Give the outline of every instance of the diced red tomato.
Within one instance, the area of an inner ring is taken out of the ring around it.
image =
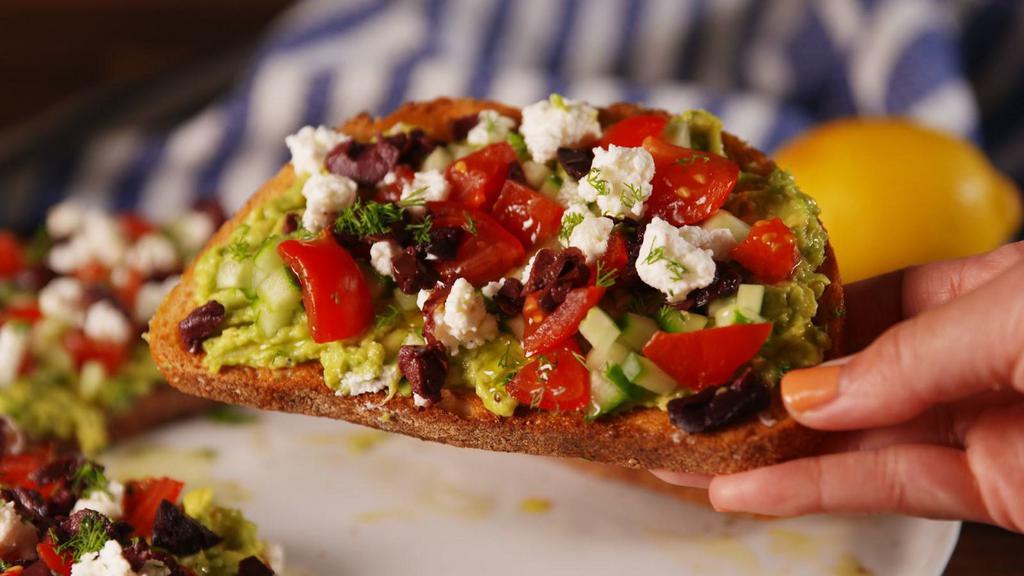
[[[589,403],[590,389],[590,378],[589,371],[579,359],[580,349],[574,341],[570,340],[561,346],[550,351],[523,367],[507,385],[507,391],[522,404],[544,410],[574,411],[584,408]]]
[[[6,232],[0,232],[0,279],[5,278],[9,278],[20,272],[24,268],[25,260],[23,249],[19,241],[13,234]]]
[[[6,322],[11,321],[30,323],[35,323],[43,317],[38,305],[34,302],[16,304],[9,306],[0,312],[0,325]]]
[[[667,117],[651,114],[641,114],[624,119],[608,128],[601,139],[600,146],[606,148],[612,144],[623,147],[640,147],[648,136],[661,137],[668,122]]]
[[[14,566],[9,568],[0,574],[0,576],[19,576],[23,573],[24,569],[22,566]]]
[[[80,267],[75,273],[76,278],[84,284],[102,284],[108,281],[110,274],[110,270],[98,262],[91,262]]]
[[[599,259],[601,266],[601,272],[606,274],[611,271],[616,271],[620,272],[628,266],[629,260],[628,248],[624,237],[619,231],[613,231],[609,238],[606,251]],[[596,281],[597,277],[597,268],[595,265],[593,271],[592,279]]]
[[[130,213],[123,213],[118,216],[119,224],[123,232],[133,243],[143,236],[155,230],[154,225],[144,218],[138,215]]]
[[[561,220],[564,209],[559,203],[515,181],[507,180],[492,209],[493,217],[518,239],[525,247],[533,247],[557,236],[561,226]]]
[[[509,232],[493,217],[479,210],[474,210],[452,202],[430,202],[428,206],[434,227],[460,227],[466,231],[454,259],[437,261],[435,265],[437,270],[446,281],[453,281],[459,277],[463,277],[473,285],[479,286],[502,277],[510,270],[521,263],[525,257],[525,250],[517,238]]]
[[[740,324],[685,333],[675,333],[657,332],[643,348],[643,354],[676,380],[680,386],[696,391],[722,384],[728,381],[740,367],[756,355],[773,330],[771,323]]]
[[[524,350],[528,356],[544,353],[556,348],[568,341],[578,332],[580,323],[586,316],[588,311],[599,302],[605,291],[602,287],[591,286],[571,290],[565,300],[532,331],[525,331],[523,344]]]
[[[73,559],[70,553],[59,554],[51,542],[48,541],[37,544],[36,548],[39,558],[47,568],[61,576],[70,576]]]
[[[19,487],[33,489],[40,489],[39,485],[29,479],[30,474],[46,465],[52,459],[52,453],[49,448],[32,450],[21,454],[11,454],[0,457],[0,485],[8,487]]]
[[[415,173],[413,169],[407,165],[396,165],[392,170],[395,177],[395,181],[388,184],[380,183],[377,188],[375,198],[378,202],[399,202],[403,188],[413,181]]]
[[[755,223],[744,241],[733,249],[732,255],[735,260],[752,273],[759,281],[772,284],[784,281],[790,278],[799,258],[799,254],[795,235],[779,217],[768,220],[762,220]]]
[[[129,345],[125,343],[120,343],[92,340],[80,331],[74,330],[67,333],[64,337],[63,341],[65,348],[71,356],[77,369],[89,361],[99,361],[104,367],[108,374],[116,374],[120,367],[127,358],[129,353]]]
[[[372,323],[374,315],[371,297],[367,283],[358,265],[351,255],[327,233],[313,241],[288,240],[279,244],[278,253],[300,280],[304,306],[309,319],[311,334],[315,342],[324,343],[347,339],[363,333]]]
[[[505,142],[493,144],[453,162],[446,171],[446,177],[451,187],[451,199],[467,207],[489,211],[508,177],[510,168],[518,159],[512,147]]]
[[[123,504],[124,508],[123,519],[134,528],[137,535],[144,537],[148,537],[152,535],[153,524],[160,504],[164,499],[175,504],[183,488],[183,483],[173,479],[162,477],[160,478],[150,478],[129,482],[126,487]]]
[[[655,173],[652,194],[648,201],[648,214],[661,217],[675,226],[698,224],[715,214],[721,207],[735,186],[739,176],[739,167],[733,162],[718,155],[672,145],[659,138],[649,137],[643,141],[643,147],[651,153],[655,162]]]

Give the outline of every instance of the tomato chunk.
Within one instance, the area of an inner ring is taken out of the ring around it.
[[[730,379],[737,369],[756,355],[772,331],[772,323],[740,324],[724,327],[707,329],[686,333],[675,333],[657,332],[644,347],[643,354],[676,380],[681,386],[696,391],[724,383]]]
[[[459,227],[466,231],[458,248],[454,259],[437,261],[436,269],[446,281],[452,282],[459,277],[463,277],[473,285],[479,286],[502,277],[510,270],[521,263],[525,257],[525,250],[517,238],[509,232],[493,217],[481,211],[468,208],[453,202],[430,202],[428,206],[434,227]]]
[[[588,311],[600,301],[605,292],[604,288],[593,286],[574,289],[570,291],[565,300],[549,315],[544,318],[535,330],[528,330],[523,342],[524,350],[528,356],[544,353],[562,345],[578,332],[580,323],[586,316]]]
[[[299,279],[302,289],[302,298],[309,321],[311,334],[315,342],[324,343],[346,339],[361,334],[372,322],[374,316],[371,295],[366,281],[358,265],[351,255],[329,235],[326,234],[312,241],[286,240],[278,246],[278,253]]]
[[[118,214],[118,222],[123,232],[133,243],[143,236],[155,230],[155,226],[144,218],[138,215],[130,213]]]
[[[33,324],[43,318],[37,303],[33,302],[13,304],[0,312],[0,325],[6,322],[11,321]]]
[[[23,269],[25,264],[24,252],[18,240],[13,234],[6,232],[0,232],[0,278],[8,278],[12,277]]]
[[[609,238],[606,252],[599,259],[601,274],[607,274],[614,271],[621,272],[628,266],[629,260],[628,246],[624,237],[619,231],[614,230]],[[592,270],[592,278],[595,282],[598,277],[596,264]]]
[[[649,137],[643,141],[643,147],[651,153],[655,162],[655,173],[652,194],[648,201],[648,214],[658,216],[676,226],[698,224],[716,213],[721,207],[735,186],[739,176],[739,167],[733,162],[718,155],[672,145],[659,138]]]
[[[667,117],[651,114],[643,114],[630,117],[620,121],[607,129],[601,139],[600,146],[606,148],[612,144],[623,147],[640,147],[648,136],[661,137],[668,122]]]
[[[561,226],[561,220],[564,209],[559,203],[515,181],[507,180],[492,209],[493,216],[506,229],[510,232],[526,247],[533,247],[557,236]]]
[[[507,391],[521,403],[537,409],[567,411],[583,409],[589,404],[590,388],[589,372],[579,359],[580,349],[576,343],[572,340],[552,350],[523,367],[507,385]]]
[[[768,220],[762,220],[755,223],[744,241],[733,249],[732,255],[735,260],[752,273],[759,281],[772,284],[784,281],[790,278],[799,258],[799,254],[795,235],[779,217]]]
[[[9,454],[0,458],[0,485],[8,487],[18,487],[37,490],[41,487],[28,478],[32,473],[41,468],[51,461],[53,451],[47,449],[35,449],[19,454]]]
[[[461,204],[474,209],[490,210],[508,177],[510,168],[518,159],[512,147],[505,142],[493,144],[453,162],[446,170],[446,177],[451,187],[451,198]]]
[[[58,553],[52,543],[47,541],[36,544],[36,550],[40,561],[50,570],[61,576],[70,576],[73,559],[70,553],[66,552],[63,554]]]
[[[108,375],[116,374],[129,355],[129,343],[123,343],[93,340],[80,331],[74,330],[68,332],[63,339],[63,343],[67,351],[71,356],[76,366],[79,370],[87,361],[97,361],[101,363]]]
[[[170,478],[160,477],[129,482],[126,488],[123,505],[124,509],[123,519],[135,529],[136,535],[147,537],[151,536],[156,514],[161,502],[165,500],[176,504],[183,487],[183,483]]]

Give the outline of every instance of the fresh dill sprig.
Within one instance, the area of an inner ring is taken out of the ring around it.
[[[378,315],[375,321],[375,329],[381,329],[387,327],[393,326],[396,322],[401,312],[401,310],[396,306],[392,304],[386,309]]]
[[[522,135],[516,132],[510,132],[506,138],[506,140],[516,153],[518,158],[523,159],[528,157],[528,152],[525,140]]]
[[[584,214],[579,212],[570,212],[564,215],[559,233],[559,238],[567,243],[571,235],[574,230],[585,218]]]
[[[88,494],[95,491],[106,491],[109,484],[109,480],[106,476],[102,467],[86,460],[72,475],[71,480],[71,491],[78,494]]]
[[[627,208],[631,209],[639,203],[642,204],[645,200],[642,188],[637,185],[628,183],[623,185],[627,189],[620,194],[620,200]]]
[[[469,213],[464,211],[464,216],[466,220],[465,226],[465,230],[472,235],[476,235],[478,231],[477,224],[475,220]]]
[[[425,205],[426,201],[426,194],[428,187],[424,186],[411,191],[406,198],[401,199],[398,203],[400,207],[405,208]]]
[[[428,215],[419,223],[406,226],[406,230],[411,232],[414,243],[420,246],[424,246],[430,244],[431,241],[430,232],[432,228],[432,218]]]
[[[573,356],[576,360],[578,362],[583,366],[589,369],[589,367],[587,367],[586,361],[582,354],[578,352],[573,351],[572,354]]]
[[[604,196],[609,194],[609,183],[607,179],[600,178],[601,172],[599,168],[591,168],[584,180],[596,191],[598,195]]]
[[[360,237],[384,234],[390,230],[392,225],[402,220],[404,209],[395,203],[365,202],[358,199],[353,205],[343,210],[338,216],[335,223],[335,229],[340,233]]]
[[[645,264],[653,264],[663,260],[666,267],[672,275],[673,281],[682,281],[685,275],[688,271],[686,267],[681,263],[675,260],[670,259],[665,255],[663,247],[656,247],[650,251],[644,261]]]
[[[240,261],[247,260],[254,256],[256,252],[256,248],[247,242],[245,239],[248,235],[249,228],[246,224],[238,228],[237,238],[224,247],[224,251],[234,259]]]
[[[89,515],[82,518],[76,534],[64,542],[56,546],[56,553],[61,554],[71,551],[74,562],[77,562],[86,554],[100,551],[109,538],[106,528],[100,520],[94,515]]]
[[[614,269],[605,269],[603,262],[599,260],[596,266],[596,286],[607,288],[615,284],[617,278],[618,270]]]

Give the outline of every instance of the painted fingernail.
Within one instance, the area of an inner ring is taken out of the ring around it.
[[[839,387],[839,378],[842,366],[832,365],[788,372],[783,378],[781,386],[782,395],[785,403],[790,410],[798,412],[804,412],[818,408],[833,400],[838,395]]]

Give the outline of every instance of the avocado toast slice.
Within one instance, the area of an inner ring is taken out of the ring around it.
[[[196,263],[184,275],[181,284],[166,299],[150,324],[150,347],[158,367],[170,384],[185,392],[226,402],[339,419],[446,444],[490,450],[572,457],[644,469],[671,469],[696,473],[727,473],[780,461],[815,451],[821,435],[801,427],[784,412],[777,394],[777,377],[788,367],[808,365],[836,355],[841,342],[842,293],[833,253],[820,229],[813,202],[797,192],[769,159],[730,134],[714,129],[714,119],[708,115],[689,116],[688,145],[719,149],[736,167],[740,177],[733,185],[738,189],[788,190],[805,210],[801,214],[805,226],[817,228],[816,247],[812,241],[810,251],[817,251],[818,261],[812,266],[805,261],[803,247],[797,255],[794,270],[802,266],[816,281],[814,298],[792,298],[778,286],[792,286],[778,279],[767,290],[783,305],[793,300],[804,315],[790,314],[788,329],[798,328],[788,339],[772,334],[766,346],[786,358],[764,358],[763,355],[747,357],[739,371],[730,360],[724,362],[729,374],[713,383],[699,379],[657,395],[632,380],[640,381],[644,372],[633,369],[631,381],[622,386],[635,394],[606,410],[598,402],[598,388],[583,393],[590,398],[586,405],[560,401],[561,388],[552,393],[542,387],[524,391],[538,393],[535,403],[531,397],[523,398],[523,369],[533,366],[533,383],[545,381],[545,370],[580,370],[568,367],[571,362],[544,364],[551,350],[569,350],[567,357],[589,363],[594,351],[620,350],[585,335],[569,334],[569,340],[560,340],[558,347],[543,341],[531,355],[529,337],[521,345],[519,339],[506,335],[523,331],[514,327],[521,308],[506,316],[499,310],[493,313],[501,319],[497,337],[509,340],[500,348],[488,367],[492,372],[505,367],[504,360],[514,346],[517,359],[504,381],[480,392],[479,373],[476,370],[477,382],[451,385],[452,374],[461,372],[456,368],[449,371],[449,382],[443,386],[424,387],[422,382],[407,382],[394,374],[380,391],[359,390],[354,382],[344,380],[362,366],[351,361],[355,349],[378,350],[378,346],[385,347],[378,353],[386,358],[396,355],[398,346],[388,347],[386,341],[395,335],[379,330],[383,316],[385,322],[394,321],[386,317],[398,315],[400,324],[413,317],[397,344],[420,354],[432,348],[444,350],[452,343],[429,322],[424,330],[419,310],[403,304],[397,287],[395,292],[397,304],[345,308],[346,298],[332,298],[338,307],[332,317],[343,317],[363,326],[361,343],[351,337],[341,345],[350,363],[338,365],[330,356],[319,356],[325,344],[310,338],[308,322],[326,332],[333,326],[307,319],[311,301],[295,312],[295,316],[282,324],[271,324],[263,337],[252,336],[259,333],[259,313],[245,312],[263,300],[249,292],[233,292],[235,296],[245,295],[239,313],[233,317],[230,305],[225,319],[224,305],[213,295],[226,299],[224,291],[218,292],[215,277],[224,277],[221,259],[234,258],[240,251],[258,253],[248,258],[258,258],[259,248],[240,244],[262,220],[269,216],[275,223],[260,233],[270,236],[282,232],[295,248],[317,242],[312,234],[305,234],[296,222],[305,201],[301,193],[308,183],[306,175],[297,176],[292,164],[286,166],[251,198],[247,205],[216,234]],[[373,161],[355,150],[356,145],[382,155],[373,147],[373,139],[403,132],[407,141],[424,138],[433,142],[462,142],[472,140],[472,132],[482,126],[489,132],[504,122],[511,126],[526,121],[517,109],[488,101],[440,99],[429,102],[406,104],[389,117],[376,119],[364,114],[345,123],[339,130],[359,145],[344,141],[324,143],[327,163],[359,179],[373,169],[361,170]],[[675,314],[682,310],[685,314],[672,316],[677,322],[702,318],[716,327],[696,333],[748,334],[769,322],[754,312],[737,306],[735,290],[723,292],[714,315],[706,301],[686,310],[685,293],[673,292],[673,286],[667,286],[672,302],[666,302],[666,296],[634,279],[626,281],[637,261],[648,265],[660,264],[663,278],[667,269],[669,274],[677,262],[654,256],[665,252],[648,246],[646,254],[635,230],[641,227],[636,218],[605,218],[633,231],[630,260],[621,272],[618,298],[599,297],[613,325],[637,302],[622,305],[621,299],[630,299],[633,292],[651,294],[658,309],[645,308],[647,317],[655,317],[660,309]],[[621,103],[592,114],[599,121],[599,131],[611,134],[608,129],[632,117],[649,123],[653,117],[660,130],[672,129],[674,116]],[[461,254],[456,259],[455,274],[443,274],[440,287],[433,289],[449,309],[455,306],[450,294],[460,277],[473,276],[473,284],[479,287],[498,278],[506,278],[508,270],[493,277],[468,265]],[[740,218],[748,221],[741,228],[773,214],[771,192],[736,194],[736,201],[729,205]],[[485,191],[482,203],[472,193],[457,196],[469,208],[459,225],[473,237],[491,221],[477,209],[490,210],[501,203],[506,193],[504,189],[496,202]],[[707,416],[710,399],[722,395],[714,392],[729,387],[743,389],[754,378],[758,402],[746,403],[742,392],[738,408],[725,406],[728,416],[717,421]],[[524,128],[526,146],[516,153],[529,177],[539,163],[553,164],[544,154],[563,144],[556,142],[553,147]],[[586,291],[608,287],[608,295],[616,292],[615,282],[607,281],[608,269],[599,265],[606,260],[599,256],[596,271],[591,261],[589,281],[584,271],[582,280],[568,286],[572,294],[592,293]],[[406,202],[421,189],[418,186],[406,184],[402,196],[386,197],[387,177],[377,185],[374,200],[378,205],[404,207],[411,211],[424,206]],[[525,304],[518,305],[530,309],[532,295],[534,307],[540,305],[539,320],[555,317],[569,299],[562,290],[561,301],[545,307],[542,298],[551,296],[550,285],[525,296]],[[487,344],[475,343],[475,352],[454,343],[457,354],[441,363],[462,368],[473,368],[473,359],[480,359]],[[213,331],[207,330],[199,340],[182,333],[183,324],[202,324],[202,309],[212,302],[215,309]],[[456,160],[445,168],[449,179],[469,164],[469,157],[478,159],[481,149],[459,150],[460,143],[447,146]],[[564,235],[567,219],[563,213],[561,229],[556,230],[571,246],[563,250],[545,247],[554,243],[534,245],[530,248],[535,254],[547,249],[556,255],[573,250],[571,230]],[[445,321],[436,308],[431,312],[431,290],[421,290],[419,308],[426,308],[425,317],[436,324]],[[719,165],[708,149],[694,153],[695,159],[676,158],[672,161],[685,169],[696,162]],[[332,212],[328,225],[336,240],[344,222],[351,222],[353,209],[342,210],[336,224],[332,224],[338,214]],[[654,338],[664,340],[670,348],[682,341],[668,332],[672,328],[685,335],[687,329],[660,325]],[[649,331],[632,353],[644,368],[648,349],[653,357],[657,351],[644,343],[651,336]],[[546,112],[576,110],[578,104],[553,96]],[[462,336],[481,329],[490,320],[479,314],[463,327]],[[427,203],[436,228],[445,217],[442,204]],[[608,376],[607,368],[626,363],[621,357],[600,364],[591,373]],[[475,249],[487,255],[486,264],[508,258],[507,253],[487,253],[487,246],[476,244]],[[383,283],[386,288],[392,285],[368,270],[368,263],[358,264],[375,286]],[[514,268],[526,260],[526,251],[515,254],[502,268]],[[519,300],[534,281],[530,274],[521,274]],[[600,134],[570,135],[569,138],[590,139],[581,150],[588,151]],[[582,186],[588,177],[593,178],[593,168],[585,167],[580,176],[571,178]],[[423,221],[400,215],[407,227],[419,226],[422,231]],[[621,324],[607,329],[625,333],[635,340],[628,327]],[[308,215],[311,224],[317,220],[309,207],[301,215],[305,226]],[[452,267],[444,258],[432,266],[451,272]],[[299,274],[304,292],[310,292],[311,281]],[[550,170],[567,182],[564,166]],[[417,293],[414,277],[413,286],[405,286],[406,296]],[[702,288],[719,284],[708,279],[696,285]],[[602,210],[609,207],[591,203],[586,210]],[[673,417],[675,426],[664,410],[667,404],[669,412],[684,413]],[[287,332],[300,328],[299,338],[289,338]],[[504,132],[512,132],[509,140],[515,143],[517,134],[505,125]],[[525,231],[537,232],[537,227],[527,230],[533,219],[523,222]],[[407,284],[409,279],[396,276],[393,282]],[[415,265],[431,261],[430,255],[415,261]],[[579,129],[567,125],[561,136]],[[672,372],[677,382],[687,371]],[[468,137],[462,127],[472,118]],[[372,330],[365,319],[377,317]],[[279,255],[291,256],[287,249],[278,249]],[[754,354],[765,336],[754,342]],[[648,269],[648,280],[658,285]],[[670,204],[665,218],[672,219]],[[390,174],[396,174],[393,157]],[[413,370],[413,381],[422,375]],[[762,381],[776,379],[762,388]],[[556,198],[561,190],[547,193]],[[531,177],[512,178],[529,182]],[[711,258],[711,249],[701,251]],[[431,194],[429,184],[421,188]],[[678,152],[678,147],[669,148],[670,153]],[[581,259],[578,248],[573,258]],[[615,145],[605,149],[616,153]],[[263,316],[268,322],[274,319],[270,315]],[[347,374],[345,366],[355,366]],[[325,378],[325,365],[331,365]],[[719,351],[729,346],[712,347]],[[639,141],[629,149],[637,150]],[[571,154],[565,160],[572,164]]]

